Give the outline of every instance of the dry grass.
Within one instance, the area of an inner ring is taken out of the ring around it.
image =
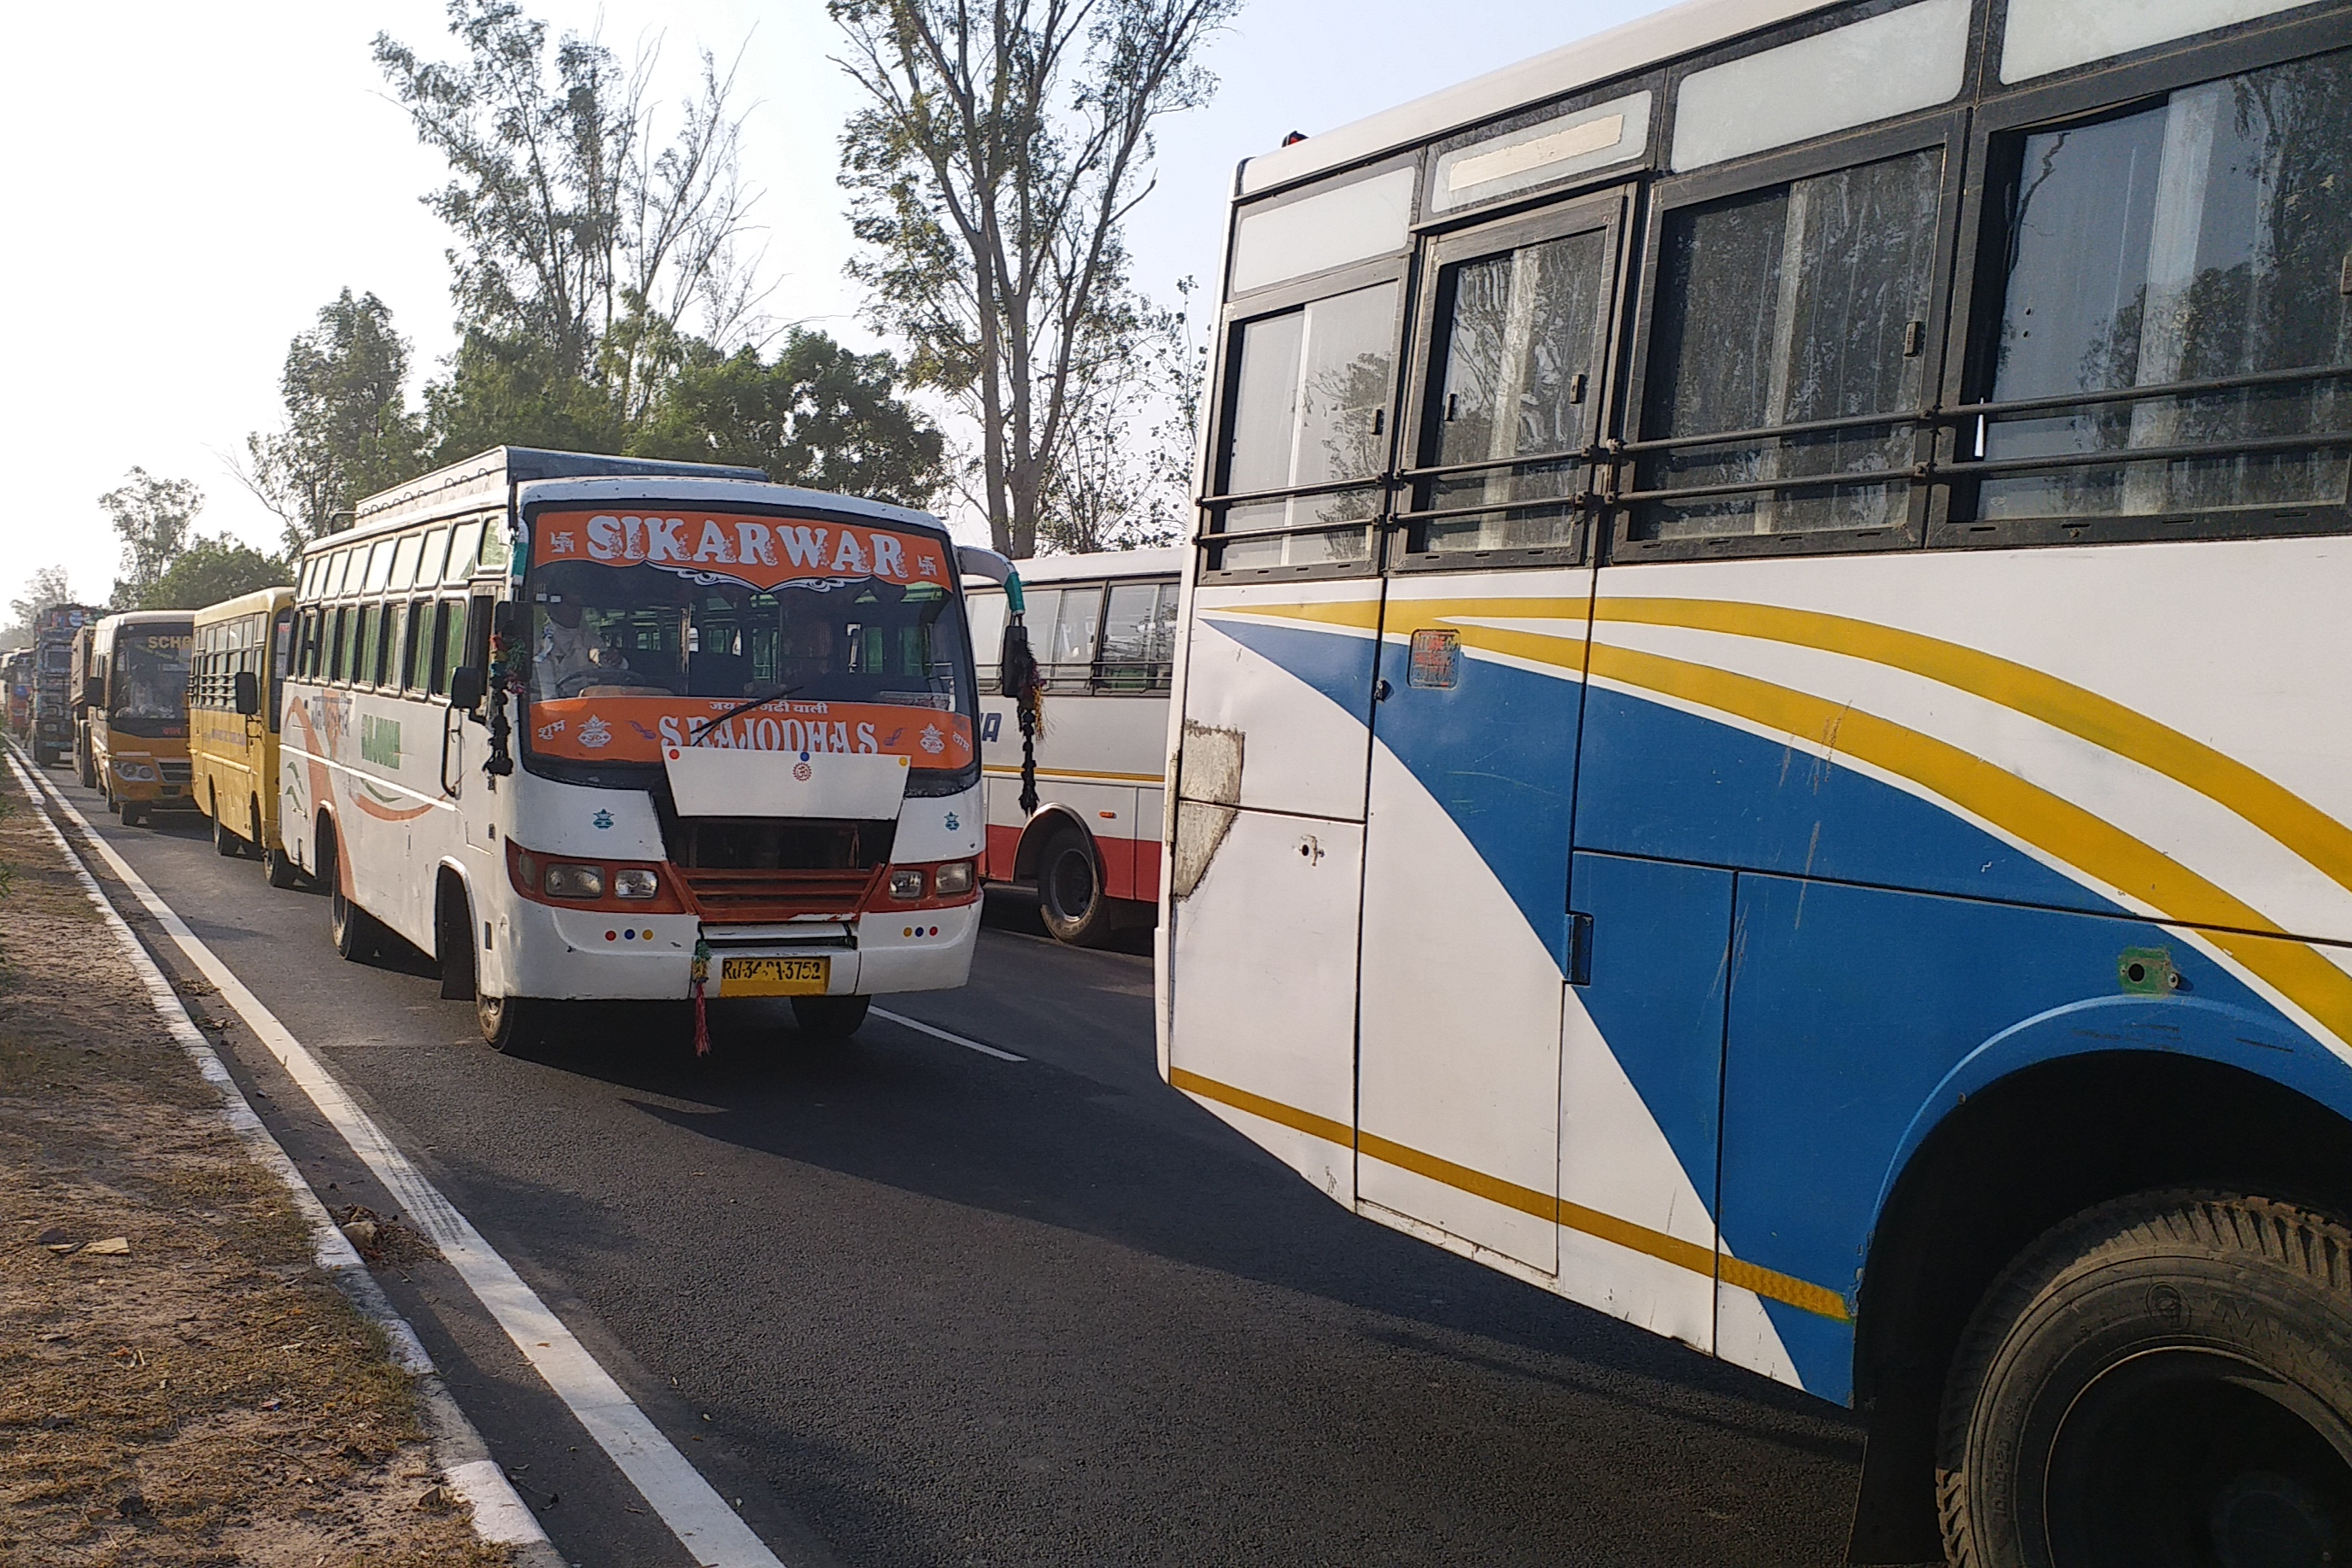
[[[0,909],[0,1566],[46,1568],[65,1564],[484,1565],[502,1563],[441,1500],[409,1382],[387,1361],[380,1336],[313,1268],[306,1229],[288,1196],[213,1114],[218,1100],[158,1022],[134,972],[21,798],[0,816],[0,859],[13,873]],[[122,1256],[59,1248],[120,1237],[130,1244]]]

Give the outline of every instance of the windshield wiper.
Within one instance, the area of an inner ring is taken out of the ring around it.
[[[790,696],[803,689],[806,683],[802,683],[757,698],[749,700],[719,715],[702,723],[688,744],[691,746],[701,744],[710,732],[723,726],[736,717],[758,708]]]

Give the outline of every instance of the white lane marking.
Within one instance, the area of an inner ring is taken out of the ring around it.
[[[986,1045],[909,1017],[875,1007],[870,1009],[872,1016],[910,1029],[998,1059],[1013,1062],[1024,1062],[1026,1058]]]
[[[283,1066],[320,1112],[427,1235],[514,1343],[670,1529],[701,1568],[784,1568],[782,1563],[647,1417],[509,1265],[371,1120],[331,1075],[45,778],[41,782],[110,868]]]
[[[45,795],[18,754],[6,758],[41,822],[138,973],[167,1028],[223,1098],[229,1123],[253,1156],[278,1178],[307,1217],[317,1263],[386,1336],[392,1361],[412,1377],[437,1376],[437,1370],[409,1324],[389,1302],[317,1194],[252,1109],[226,1067],[191,1019],[184,1001],[129,928],[47,809]],[[533,1559],[556,1555],[541,1525],[495,1462],[481,1460],[447,1466],[444,1481],[471,1510],[475,1531],[484,1542],[541,1551]]]

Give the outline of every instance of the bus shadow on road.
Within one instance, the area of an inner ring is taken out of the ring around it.
[[[739,1004],[713,1013],[714,1056],[702,1063],[673,1046],[648,1053],[646,1027],[684,1028],[684,1008],[670,1007],[635,1022],[611,1009],[569,1041],[560,1066],[646,1095],[628,1101],[641,1114],[703,1139],[816,1172],[827,1191],[883,1187],[916,1202],[886,1204],[937,1234],[911,1249],[938,1269],[1050,1276],[1071,1266],[1067,1232],[1167,1262],[1315,1297],[1382,1320],[1356,1331],[1402,1353],[1444,1359],[1483,1374],[1526,1379],[1832,1462],[1858,1460],[1860,1435],[1835,1408],[1352,1215],[1302,1184],[1288,1170],[1170,1089],[1160,1106],[1044,1062],[997,1063],[873,1023],[852,1042],[816,1045],[798,1037],[782,1005]],[[834,1219],[816,1203],[795,1206],[793,1223],[812,1232],[795,1246],[819,1248]],[[974,1229],[972,1209],[1021,1222]]]

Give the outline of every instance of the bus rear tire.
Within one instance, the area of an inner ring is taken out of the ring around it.
[[[1050,934],[1066,945],[1097,947],[1108,939],[1114,928],[1114,901],[1103,894],[1098,863],[1090,837],[1080,827],[1066,825],[1053,831],[1037,859],[1040,915]]]
[[[1947,1381],[1937,1459],[1937,1495],[1948,1561],[1960,1568],[2119,1568],[2153,1563],[2240,1564],[2342,1562],[2352,1550],[2352,1227],[2290,1204],[2231,1194],[2171,1190],[2116,1200],[2062,1224],[2011,1264],[1977,1308]]]
[[[477,1025],[486,1044],[502,1054],[516,1054],[543,1042],[551,1006],[541,998],[495,997],[478,993],[476,999]]]
[[[802,1037],[820,1042],[836,1042],[847,1039],[863,1025],[868,1014],[871,998],[863,994],[835,996],[795,996],[791,999],[795,1023]]]
[[[229,826],[218,812],[217,802],[215,801],[212,821],[213,846],[217,855],[224,858],[240,858],[243,851],[244,842]]]
[[[375,919],[343,893],[340,866],[340,844],[331,832],[320,836],[320,879],[328,893],[331,940],[339,955],[350,962],[366,962],[376,956],[381,944],[382,928]]]
[[[265,843],[263,826],[258,805],[251,806],[252,842],[257,846],[268,885],[277,889],[291,889],[296,886],[299,876],[299,868],[281,846],[274,842]]]

